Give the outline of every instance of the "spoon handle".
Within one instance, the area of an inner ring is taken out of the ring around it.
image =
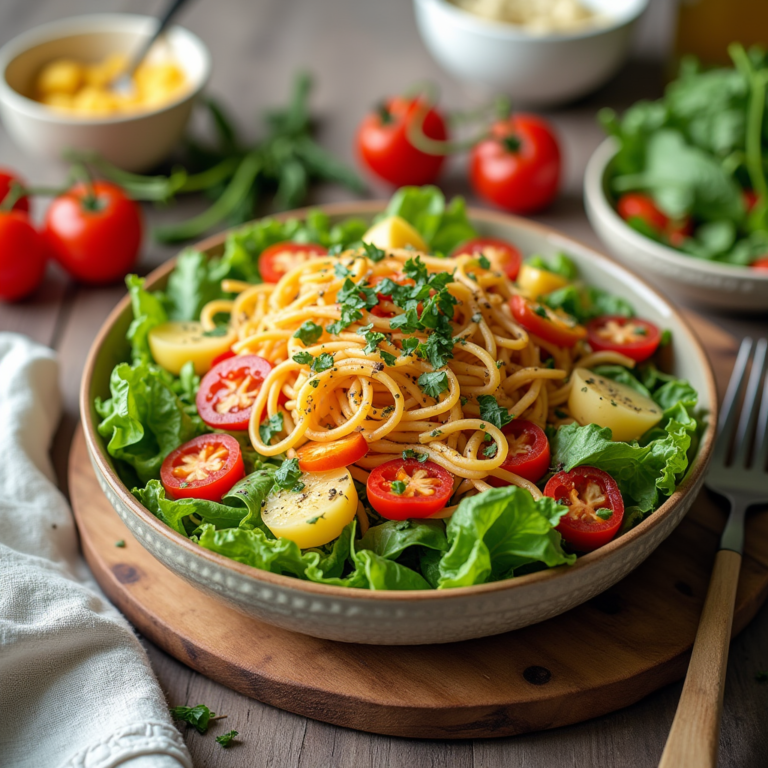
[[[155,31],[134,57],[125,71],[122,76],[132,76],[135,71],[141,63],[155,42],[163,33],[177,12],[186,4],[187,0],[173,0],[163,15],[158,20],[158,25]]]

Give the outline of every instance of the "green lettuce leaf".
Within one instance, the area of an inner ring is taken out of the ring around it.
[[[144,289],[145,280],[132,274],[126,277],[126,284],[130,296],[133,318],[127,333],[127,338],[131,346],[131,356],[134,363],[151,362],[152,358],[148,341],[148,334],[156,326],[166,322],[168,318],[160,296]]]
[[[439,563],[439,588],[466,586],[512,577],[517,569],[535,563],[542,563],[549,567],[574,563],[575,555],[567,555],[562,548],[560,534],[554,529],[560,518],[568,510],[546,497],[536,502],[525,489],[510,486],[491,490],[463,500],[447,525],[447,535],[450,548]]]
[[[420,546],[442,552],[448,549],[444,523],[440,520],[422,519],[411,519],[400,521],[389,521],[379,525],[370,527],[366,533],[357,544],[356,548],[358,552],[364,549],[369,550],[386,559],[397,559],[407,549],[414,546]]]
[[[524,262],[527,264],[538,269],[542,269],[557,274],[570,281],[576,280],[578,276],[578,269],[573,261],[565,253],[559,252],[548,258],[536,254],[531,256]]]
[[[127,364],[123,363],[116,366],[111,375],[110,384],[111,397],[103,401],[98,397],[94,405],[102,420],[98,426],[99,434],[108,439],[107,449],[111,456],[133,467],[141,483],[157,477],[163,460],[170,452],[192,438],[209,430],[199,417],[191,416],[171,386],[172,376],[148,363]]]
[[[594,318],[603,315],[617,315],[631,318],[635,314],[632,305],[624,299],[598,288],[579,284],[574,284],[559,289],[541,297],[540,301],[553,309],[560,309],[572,316],[581,323],[585,323]]]

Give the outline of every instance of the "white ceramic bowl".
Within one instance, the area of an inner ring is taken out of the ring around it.
[[[611,253],[625,265],[639,272],[665,292],[679,296],[690,302],[713,308],[738,312],[768,312],[768,273],[737,266],[695,258],[649,239],[627,225],[616,212],[610,201],[608,179],[611,162],[617,150],[616,140],[609,138],[601,144],[590,159],[585,173],[584,190],[586,212],[594,229]]]
[[[683,518],[701,487],[713,440],[713,430],[707,427],[688,473],[676,492],[654,513],[634,529],[596,551],[579,558],[575,564],[489,584],[454,589],[387,592],[368,591],[317,584],[263,571],[241,564],[203,548],[164,525],[135,499],[120,479],[96,429],[95,396],[109,396],[109,378],[114,365],[130,356],[125,334],[132,319],[129,298],[125,297],[110,315],[93,344],[82,379],[80,405],[87,446],[98,480],[110,503],[142,545],[171,570],[205,592],[258,619],[297,632],[340,641],[386,645],[446,643],[501,633],[548,619],[586,601],[615,584],[643,562]],[[486,211],[472,210],[469,216],[482,235],[500,237],[514,242],[524,254],[539,253],[547,257],[564,250],[575,260],[585,280],[631,301],[640,315],[671,331],[674,342],[673,372],[690,381],[699,392],[701,406],[710,413],[710,423],[716,423],[717,402],[711,366],[695,334],[673,307],[632,273],[591,249],[532,222]],[[323,207],[334,221],[351,216],[369,219],[384,208],[385,203],[357,203]],[[147,288],[162,289],[174,264],[170,261],[148,276]],[[216,236],[199,246],[210,255],[222,254],[225,235]]]
[[[185,72],[190,86],[179,98],[155,110],[101,118],[86,118],[53,109],[32,99],[31,95],[35,78],[43,66],[60,56],[94,63],[113,53],[133,53],[155,29],[156,20],[150,17],[127,14],[94,14],[55,21],[30,30],[7,43],[0,51],[0,114],[8,132],[17,144],[31,155],[60,159],[63,150],[70,148],[96,150],[112,163],[128,171],[145,171],[166,157],[181,137],[191,113],[194,101],[209,79],[211,65],[208,51],[199,38],[181,27],[172,27],[157,43],[151,55],[173,57]]]
[[[590,92],[609,79],[617,70],[627,56],[632,27],[647,6],[649,0],[583,0],[585,5],[602,13],[611,19],[609,23],[569,34],[534,35],[512,25],[487,20],[465,11],[446,0],[414,0],[417,25],[426,47],[441,66],[459,79],[509,95],[518,103],[537,106],[550,105],[573,100]]]

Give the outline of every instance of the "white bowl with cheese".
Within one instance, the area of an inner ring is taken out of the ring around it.
[[[115,53],[131,55],[154,30],[157,20],[150,17],[128,14],[93,14],[52,22],[33,29],[13,39],[0,50],[0,116],[7,131],[17,145],[31,155],[60,159],[66,149],[94,150],[122,169],[137,172],[148,170],[166,157],[181,138],[192,111],[195,100],[209,79],[211,68],[210,56],[204,44],[192,33],[180,27],[171,27],[153,48],[152,56],[164,56],[176,62],[185,75],[187,86],[176,98],[149,110],[103,116],[85,116],[49,106],[35,99],[35,83],[42,70],[53,61],[64,58],[93,64]]]
[[[494,20],[468,12],[449,0],[414,0],[417,25],[424,44],[439,64],[458,79],[506,94],[520,104],[542,106],[566,102],[587,94],[608,80],[619,68],[628,54],[632,28],[648,5],[648,0],[579,0],[595,16],[591,23],[578,25],[573,31],[567,31],[554,25],[541,31]]]

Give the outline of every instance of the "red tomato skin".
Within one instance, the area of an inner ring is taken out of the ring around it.
[[[454,257],[464,254],[479,254],[483,253],[485,249],[493,248],[500,252],[504,271],[507,277],[511,280],[515,280],[519,272],[522,261],[522,256],[519,250],[515,246],[508,242],[497,238],[474,238],[457,247],[451,255]]]
[[[396,459],[380,465],[372,470],[367,481],[367,498],[372,507],[382,516],[391,520],[400,520],[428,517],[443,508],[453,493],[453,476],[442,467],[430,461],[420,462],[416,459]],[[433,496],[402,497],[392,493],[389,488],[392,480],[396,479],[397,472],[402,467],[411,477],[417,469],[426,470],[430,477],[439,478],[441,482]]]
[[[768,256],[765,256],[758,259],[751,264],[750,267],[755,270],[762,271],[768,271]]]
[[[549,442],[543,430],[537,425],[527,420],[521,419],[516,419],[502,428],[502,433],[518,438],[525,432],[532,438],[531,449],[524,457],[509,457],[502,463],[501,468],[513,473],[533,483],[537,483],[548,471],[551,457],[551,451]],[[485,482],[494,487],[503,487],[509,485],[506,481],[489,475]]]
[[[248,429],[252,406],[233,412],[220,413],[214,408],[219,399],[217,395],[224,388],[223,381],[251,376],[257,386],[261,386],[273,367],[266,359],[256,355],[234,355],[216,364],[203,376],[196,397],[196,405],[199,413],[204,422],[213,428],[236,431]]]
[[[122,279],[134,266],[138,258],[142,235],[142,215],[139,205],[127,197],[121,188],[107,182],[97,181],[92,186],[99,203],[96,210],[87,209],[83,201],[89,196],[85,184],[78,184],[52,202],[46,214],[44,234],[54,257],[76,280],[93,285],[105,285]]]
[[[491,137],[480,142],[470,151],[469,172],[472,187],[478,195],[504,209],[517,214],[530,214],[541,210],[549,205],[557,195],[560,183],[562,162],[559,142],[550,124],[542,118],[530,114],[518,113],[507,120],[499,121],[492,126]],[[506,147],[504,138],[519,140],[519,147],[515,150]]]
[[[586,336],[586,330],[581,326],[575,326],[571,329],[564,324],[561,327],[553,322],[536,314],[530,302],[520,295],[515,294],[510,299],[510,306],[514,319],[528,331],[556,345],[566,347],[573,347],[578,341]]]
[[[760,199],[758,194],[752,189],[744,189],[742,192],[742,199],[747,213],[751,213],[758,203]]]
[[[195,498],[218,502],[245,474],[244,466],[240,446],[236,439],[230,435],[218,433],[199,435],[170,453],[163,462],[160,473],[162,483],[167,494],[175,499],[184,498]],[[172,475],[175,460],[186,453],[199,452],[207,442],[224,445],[229,452],[228,458],[223,468],[214,474],[207,481],[194,481],[182,488],[179,480]]]
[[[621,195],[617,203],[617,210],[621,218],[626,221],[633,218],[638,218],[657,231],[662,232],[666,229],[670,222],[669,218],[658,208],[650,196],[642,193],[629,192]]]
[[[565,541],[576,551],[587,552],[595,550],[609,542],[617,533],[623,520],[624,512],[623,498],[615,481],[608,473],[591,466],[579,466],[568,472],[558,472],[547,483],[544,490],[544,495],[552,498],[559,503],[568,498],[571,489],[576,485],[592,480],[598,482],[607,498],[609,507],[614,511],[610,520],[598,520],[598,522],[573,519],[567,514],[560,519],[557,529]]]
[[[386,123],[379,112],[372,112],[365,116],[358,129],[356,137],[357,151],[363,165],[379,178],[395,186],[423,185],[434,182],[439,175],[445,161],[445,156],[427,154],[411,144],[407,136],[408,126],[413,123],[419,109],[419,98],[410,99],[397,97],[386,100],[385,108],[391,118]],[[447,140],[448,132],[444,118],[434,107],[427,111],[422,127],[423,133],[429,138],[441,141]]]
[[[283,252],[288,251],[298,254],[304,254],[308,256],[320,256],[327,255],[327,249],[318,244],[310,243],[306,244],[283,241],[269,246],[260,254],[258,263],[260,276],[266,283],[276,283],[287,273],[282,267],[273,263],[275,256]]]
[[[353,434],[328,443],[308,443],[297,450],[297,457],[299,461],[299,468],[305,472],[323,472],[350,466],[365,456],[368,450],[368,443],[360,433]]]
[[[0,212],[0,299],[7,301],[14,301],[22,299],[31,294],[41,283],[46,269],[47,253],[44,240],[30,223],[26,213],[14,210],[9,212]]]
[[[0,167],[0,205],[10,190],[11,185],[15,181],[24,186],[25,185],[22,179],[10,169]],[[28,213],[30,208],[29,199],[26,195],[17,200],[12,209],[13,210]]]
[[[602,316],[587,322],[587,340],[594,351],[615,351],[638,362],[646,360],[654,354],[661,341],[661,332],[655,324],[636,318],[628,318],[621,316]],[[610,320],[622,325],[631,322],[644,328],[648,334],[640,341],[623,344],[615,343],[598,335],[599,329]]]
[[[693,235],[694,229],[692,219],[686,215],[683,219],[671,222],[666,231],[669,242],[672,246],[678,248],[682,246],[685,240],[689,238]]]
[[[231,349],[222,353],[212,360],[211,368],[215,367],[219,363],[236,356],[235,355],[236,353]]]

